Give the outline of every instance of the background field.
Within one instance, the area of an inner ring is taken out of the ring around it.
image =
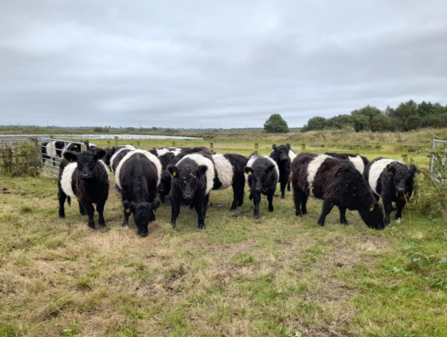
[[[331,213],[323,229],[316,224],[321,208],[321,201],[310,200],[309,215],[295,218],[291,192],[287,193],[285,200],[274,198],[275,213],[268,213],[266,199],[261,202],[261,218],[256,220],[252,218],[253,207],[247,196],[243,206],[234,212],[229,212],[232,196],[231,190],[212,192],[205,231],[198,231],[195,212],[183,206],[175,231],[170,227],[170,206],[165,204],[156,212],[157,220],[149,226],[149,238],[138,238],[133,220],[129,228],[122,228],[122,207],[111,176],[111,189],[105,212],[107,230],[88,230],[86,218],[79,215],[76,203],[67,209],[66,220],[57,217],[57,186],[52,177],[0,179],[0,336],[53,336],[68,335],[93,336],[447,336],[447,261],[446,244],[447,232],[443,218],[436,213],[420,212],[418,196],[421,181],[417,182],[415,202],[405,209],[401,223],[394,222],[383,231],[371,231],[362,222],[357,212],[348,212],[349,226],[340,226],[336,209]],[[214,149],[248,155],[254,150],[254,141],[214,141]],[[394,149],[365,147],[361,152],[371,159],[379,155],[401,159],[401,152]],[[169,142],[140,141],[140,148],[173,145]],[[210,145],[208,140],[176,142],[176,146]],[[259,152],[269,154],[272,141],[259,142]],[[415,163],[429,163],[425,154],[413,155]],[[306,151],[321,153],[330,149],[306,145]],[[347,139],[335,149],[346,150],[355,141]],[[291,146],[299,149],[301,141],[296,140]]]

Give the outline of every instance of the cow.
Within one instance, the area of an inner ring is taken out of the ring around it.
[[[165,198],[170,193],[171,189],[171,174],[166,170],[168,169],[163,169],[161,178],[161,182],[158,189],[160,199],[164,204]],[[195,147],[193,148],[183,148],[176,156],[172,158],[168,164],[176,165],[178,161],[182,159],[186,155],[194,153],[203,152],[207,155],[211,156],[213,154],[205,147]],[[169,153],[165,153],[160,156],[166,156]],[[163,166],[164,164],[162,159],[161,159]],[[152,149],[151,152],[152,154]]]
[[[130,145],[121,145],[123,146],[114,147],[112,151],[108,151],[108,155],[111,155],[110,160],[107,157],[105,160],[106,163],[109,162],[109,166],[113,174],[115,171],[119,163],[124,156],[129,152],[136,149],[134,146]]]
[[[103,214],[105,204],[108,197],[109,187],[108,171],[104,162],[98,159],[105,155],[104,151],[93,152],[87,151],[81,153],[66,151],[64,154],[64,158],[61,163],[58,184],[59,214],[59,218],[65,218],[64,202],[68,199],[69,205],[72,197],[78,199],[80,212],[83,215],[87,214],[89,219],[88,225],[91,229],[95,229],[95,223],[93,218],[94,212],[94,208],[92,204],[96,204],[96,209],[99,215],[99,227],[102,228],[106,226]]]
[[[117,166],[115,175],[116,185],[120,188],[122,202],[124,209],[124,221],[122,225],[124,227],[128,225],[129,216],[132,214],[140,236],[145,237],[148,235],[148,223],[156,220],[154,213],[160,204],[160,200],[156,198],[157,192],[157,187],[160,183],[161,171],[161,164],[158,158],[149,152],[144,150],[130,150],[122,159]]]
[[[330,212],[334,206],[338,206],[340,213],[340,223],[347,225],[346,214],[346,209],[353,210],[358,210],[362,219],[368,227],[376,229],[382,229],[386,226],[384,222],[382,206],[378,203],[366,181],[356,168],[347,161],[337,159],[327,155],[320,155],[309,153],[301,153],[295,159],[292,164],[291,171],[291,178],[294,196],[294,202],[296,210],[296,216],[300,216],[307,213],[307,201],[309,196],[323,200],[323,206],[322,213],[317,221],[320,226],[324,226],[326,217]]]
[[[234,154],[213,154],[212,156],[216,170],[215,182],[214,183],[213,190],[223,190],[232,186],[233,192],[233,200],[230,210],[231,212],[243,204],[244,198],[244,189],[245,185],[244,168],[247,165],[248,159],[242,155]]]
[[[377,201],[381,196],[385,211],[385,221],[387,225],[390,223],[390,215],[393,210],[392,202],[396,203],[397,212],[395,216],[396,220],[400,219],[402,216],[402,211],[413,192],[414,179],[417,168],[414,164],[408,166],[401,162],[396,160],[379,157],[375,159],[366,167],[364,175],[372,190],[375,194]]]
[[[62,157],[62,153],[65,146],[65,142],[63,141],[53,141],[49,142],[46,142],[42,143],[41,148],[42,146],[41,154],[42,152],[42,161],[44,165],[46,160],[48,160],[52,159],[53,166],[57,165],[55,164],[55,158],[60,158]]]
[[[204,218],[205,220],[209,199],[209,195],[214,186],[215,170],[214,164],[211,156],[208,152],[202,151],[197,153],[188,154],[179,160],[176,165],[170,164],[166,167],[171,176],[172,188],[171,206],[172,210],[171,225],[175,229],[177,219],[180,212],[180,205],[182,202],[188,205],[194,205],[198,216],[198,229],[206,229]]]
[[[270,156],[276,163],[279,169],[280,174],[279,181],[280,182],[281,198],[285,200],[285,190],[287,184],[287,190],[290,191],[290,184],[289,180],[290,170],[290,166],[292,162],[296,156],[295,152],[292,150],[290,144],[276,146],[274,143],[272,147],[273,149]]]
[[[325,153],[326,155],[342,160],[348,161],[352,163],[359,172],[363,175],[366,167],[369,163],[369,161],[366,157],[358,155],[345,153]]]
[[[267,197],[269,204],[268,208],[269,212],[274,212],[273,203],[273,198],[279,178],[280,174],[278,166],[274,160],[267,156],[260,156],[255,152],[249,156],[247,164],[244,170],[245,180],[250,189],[249,199],[254,201],[254,211],[253,216],[255,219],[259,218],[259,204],[261,200],[261,193],[268,196]]]

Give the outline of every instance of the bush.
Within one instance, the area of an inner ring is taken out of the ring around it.
[[[41,165],[39,153],[40,153],[39,148],[24,142],[15,147],[7,145],[0,147],[0,173],[8,176],[15,177],[20,176],[24,177],[29,176],[33,177],[39,175],[39,169]]]
[[[270,116],[270,118],[265,122],[264,126],[264,130],[267,132],[272,133],[288,133],[289,129],[286,121],[282,118],[280,114],[274,114]]]

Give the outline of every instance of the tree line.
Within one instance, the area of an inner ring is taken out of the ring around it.
[[[439,103],[423,102],[419,104],[411,100],[400,104],[397,108],[392,108],[388,106],[383,112],[376,107],[368,105],[366,107],[352,111],[350,115],[347,114],[335,116],[331,118],[317,117],[310,118],[306,125],[302,128],[302,132],[314,130],[333,129],[350,129],[357,132],[364,131],[382,132],[387,131],[408,131],[428,127],[436,128],[447,127],[447,106],[443,106]]]

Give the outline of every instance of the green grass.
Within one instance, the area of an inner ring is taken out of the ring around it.
[[[269,214],[265,198],[261,203],[261,217],[256,220],[252,218],[253,207],[247,197],[243,206],[234,212],[228,212],[233,197],[230,190],[212,192],[205,231],[198,231],[195,212],[183,206],[175,231],[170,225],[170,206],[164,204],[156,213],[157,221],[149,225],[149,238],[138,237],[132,220],[130,228],[121,228],[122,210],[113,181],[105,213],[107,229],[94,231],[88,230],[86,218],[79,215],[76,203],[66,209],[66,219],[58,219],[57,188],[54,178],[0,178],[0,336],[290,336],[447,336],[447,258],[445,222],[440,218],[424,216],[409,208],[404,211],[403,219],[399,224],[394,222],[383,231],[373,231],[364,226],[357,212],[348,212],[349,227],[338,224],[338,212],[334,210],[329,216],[324,229],[316,225],[322,202],[310,199],[309,214],[301,218],[295,218],[291,193],[284,199],[274,198],[275,212]]]

